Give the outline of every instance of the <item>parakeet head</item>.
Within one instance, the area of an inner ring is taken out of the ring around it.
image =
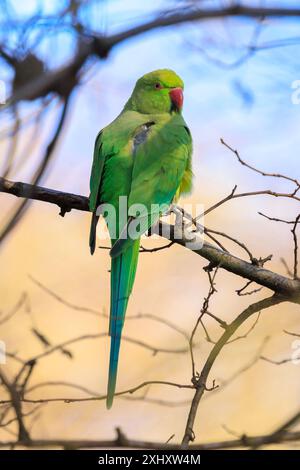
[[[146,114],[181,112],[183,101],[183,89],[184,85],[182,80],[174,71],[167,69],[161,69],[149,73],[143,76],[137,81],[132,94],[125,106],[125,109],[131,109]]]

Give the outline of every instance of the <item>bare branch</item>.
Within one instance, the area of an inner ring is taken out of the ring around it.
[[[201,249],[194,250],[194,253],[199,255],[208,260],[216,266],[219,265],[224,269],[235,274],[257,283],[274,291],[295,297],[296,300],[300,295],[300,282],[297,280],[292,280],[276,273],[256,266],[241,259],[210,244],[199,239],[199,245],[203,245]],[[14,183],[0,177],[0,192],[5,192],[20,197],[25,197],[55,204],[62,208],[63,213],[72,209],[88,211],[88,198],[86,197],[48,189],[23,183]],[[166,224],[165,222],[160,222],[159,226],[154,232],[160,234],[171,241],[185,247],[189,248],[190,240],[180,239],[176,238],[174,234],[174,226]],[[197,240],[197,232],[194,239]]]
[[[29,434],[25,426],[23,419],[22,407],[21,403],[20,396],[15,387],[8,379],[2,369],[0,369],[0,378],[3,384],[7,390],[10,396],[11,402],[15,412],[17,423],[18,421],[18,440],[26,442],[30,441]]]
[[[93,315],[100,316],[106,318],[110,318],[104,310],[100,311],[87,307],[78,305],[69,301],[65,299],[49,288],[36,279],[29,275],[29,278],[40,288],[45,292],[56,300],[69,308],[73,310],[78,311],[85,313],[89,313]],[[185,339],[189,340],[189,337],[186,331],[185,331],[177,325],[172,322],[161,317],[157,315],[148,313],[138,313],[136,314],[131,314],[126,317],[127,320],[136,320],[147,319],[163,324],[173,330],[182,335]]]
[[[300,337],[300,333],[296,333],[285,330],[283,330],[286,334],[297,337]]]
[[[0,442],[0,447],[10,447],[23,446],[35,448],[51,448],[76,449],[101,448],[105,449],[112,448],[134,449],[175,450],[182,450],[181,444],[173,444],[151,441],[146,441],[130,439],[124,436],[122,440],[118,437],[113,440],[78,440],[48,439],[33,440],[28,442],[23,442],[18,440],[14,441],[4,441]],[[209,450],[226,449],[243,448],[247,447],[251,448],[255,448],[276,443],[293,442],[299,441],[300,437],[300,431],[293,432],[283,431],[284,432],[252,436],[245,435],[240,438],[223,441],[193,444],[188,448],[191,450]]]
[[[300,219],[300,215],[299,213],[295,220],[294,225],[291,231],[293,236],[294,244],[294,269],[293,271],[294,279],[298,279],[298,241],[296,232]]]
[[[35,185],[39,183],[52,157],[64,125],[67,113],[70,96],[67,96],[63,104],[60,118],[53,136],[47,147],[44,155],[41,162],[34,175],[32,179],[32,184]],[[4,228],[0,234],[0,244],[15,227],[21,219],[28,203],[28,199],[25,199],[14,212],[11,216],[9,220]]]
[[[206,329],[203,323],[203,316],[207,313],[211,297],[217,292],[215,286],[215,279],[217,274],[218,268],[216,268],[212,276],[209,270],[207,271],[209,282],[209,288],[207,296],[204,299],[200,314],[196,322],[191,334],[189,341],[190,352],[192,367],[192,383],[197,382],[198,376],[195,367],[195,362],[194,358],[193,345],[194,337],[200,323],[203,327],[207,338],[210,342],[210,338]]]
[[[236,290],[237,295],[240,296],[253,295],[251,294],[257,293],[262,290],[262,287],[254,289],[253,290],[244,292],[252,283],[252,281],[248,281],[242,288]]]
[[[252,191],[243,193],[236,193],[237,185],[235,185],[230,194],[210,207],[201,214],[196,217],[196,220],[201,217],[206,215],[227,202],[231,200],[243,197],[261,196],[266,195],[276,197],[289,198],[300,202],[300,197],[298,197],[298,193],[300,189],[300,182],[296,179],[282,174],[276,173],[268,173],[258,169],[254,167],[242,160],[240,156],[238,151],[234,149],[229,145],[221,138],[220,140],[222,144],[232,152],[236,156],[238,160],[242,165],[263,176],[265,176],[283,179],[292,182],[295,186],[294,190],[290,192],[282,193],[277,192],[269,190]]]
[[[296,188],[293,194],[294,195],[299,191],[300,187],[300,182],[296,179],[282,174],[276,173],[265,172],[261,170],[260,170],[244,161],[240,156],[239,152],[235,149],[234,149],[221,138],[220,140],[222,144],[223,145],[231,151],[237,158],[239,162],[240,163],[244,166],[259,174],[263,176],[269,177],[273,177],[287,180],[295,184]]]
[[[1,325],[10,320],[15,314],[19,312],[20,309],[24,304],[27,298],[27,294],[26,293],[22,293],[19,299],[16,304],[5,316],[1,318],[1,313],[0,316],[0,325]]]
[[[184,448],[188,446],[190,441],[194,440],[193,428],[198,408],[202,397],[205,391],[208,376],[215,361],[223,348],[228,342],[237,329],[252,315],[265,309],[285,301],[286,299],[277,295],[272,296],[264,299],[252,304],[239,314],[233,322],[229,324],[220,338],[216,343],[212,349],[203,367],[198,380],[195,384],[196,390],[191,406],[186,425],[185,433],[182,441],[182,445]]]
[[[56,299],[59,302],[71,309],[87,313],[98,316],[103,316],[107,317],[108,316],[96,310],[87,307],[79,306],[64,299],[59,295],[44,285],[39,281],[34,278],[33,276],[29,275],[29,279],[36,285],[45,292],[49,295]]]
[[[21,402],[34,404],[43,403],[53,403],[57,402],[72,403],[82,402],[99,401],[104,401],[108,397],[104,394],[85,398],[63,397],[36,399],[32,399],[25,397],[20,399]],[[181,389],[194,389],[193,385],[186,384],[182,384],[178,383],[165,381],[154,380],[152,381],[147,381],[129,389],[115,393],[115,397],[121,396],[127,394],[132,394],[141,389],[150,385],[163,385]],[[12,403],[12,400],[4,399],[0,400],[0,404]]]

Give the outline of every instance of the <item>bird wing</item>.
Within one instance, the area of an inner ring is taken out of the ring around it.
[[[101,179],[105,160],[105,156],[102,150],[103,143],[102,140],[102,131],[100,131],[97,136],[95,141],[92,167],[90,179],[90,186],[89,209],[93,213],[92,217],[89,242],[91,254],[93,254],[95,249],[96,233],[96,228],[99,217],[96,212],[99,202],[99,197],[101,185]]]
[[[132,243],[134,237],[138,238],[157,222],[161,214],[171,203],[186,178],[184,190],[188,191],[191,179],[191,161],[192,145],[191,136],[182,117],[176,114],[166,119],[157,120],[149,129],[147,136],[138,146],[135,152],[128,204],[129,209],[128,213],[129,217],[127,225],[111,249],[111,256],[114,257],[125,251]],[[140,213],[136,213],[137,208]]]

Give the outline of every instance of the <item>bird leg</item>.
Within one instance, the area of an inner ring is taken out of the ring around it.
[[[187,229],[185,219],[184,221],[184,216],[183,212],[180,207],[173,203],[170,207],[169,210],[169,214],[173,213],[175,216],[174,233],[174,237],[178,239],[182,239],[185,238],[185,234]]]
[[[174,236],[181,239],[192,242],[196,236],[196,231],[203,235],[204,227],[196,221],[194,221],[191,215],[185,212],[185,211],[175,204],[172,204],[169,209],[169,212],[175,214]],[[191,226],[196,225],[196,230]]]

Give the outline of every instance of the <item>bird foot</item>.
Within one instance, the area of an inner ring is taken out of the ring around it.
[[[175,204],[171,204],[171,205],[169,209],[169,214],[173,213],[175,216],[174,233],[174,237],[177,239],[182,239],[185,237],[185,233],[186,229],[187,229],[182,210]]]

